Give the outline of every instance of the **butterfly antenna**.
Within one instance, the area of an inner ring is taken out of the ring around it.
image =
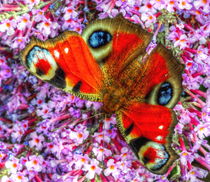
[[[75,124],[76,127],[78,124],[83,122],[84,121],[88,120],[97,116],[99,116],[103,115],[103,113],[100,113],[96,114],[85,119],[79,119]]]
[[[88,7],[88,0],[84,0],[84,9],[83,7],[84,14],[84,18],[83,23],[87,24],[88,22],[87,15],[89,12],[90,11]]]

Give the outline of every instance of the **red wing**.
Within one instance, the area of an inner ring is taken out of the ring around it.
[[[174,115],[172,110],[163,106],[157,105],[152,105],[144,103],[134,103],[125,110],[118,114],[119,123],[119,127],[123,135],[128,143],[134,151],[137,156],[142,163],[150,170],[155,173],[160,174],[166,172],[167,167],[173,162],[176,155],[173,151],[170,146],[170,132],[174,124]]]
[[[152,38],[152,34],[143,29],[137,24],[132,23],[120,16],[113,18],[108,18],[100,20],[97,20],[89,24],[87,28],[83,31],[82,36],[86,42],[89,46],[92,53],[94,57],[105,70],[109,77],[108,79],[119,79],[119,75],[136,56],[145,54],[146,48]],[[100,40],[97,45],[97,39],[101,39]]]
[[[166,137],[168,136],[169,132],[169,128],[173,120],[172,121],[172,116],[171,109],[158,105],[151,105],[144,103],[135,103],[128,108],[128,110],[123,111],[123,115],[122,118],[123,122],[123,126],[124,128],[128,128],[131,124],[134,124],[133,129],[130,133],[131,138],[144,137],[150,140],[163,144],[166,142]]]
[[[167,82],[171,84],[173,88],[174,93],[173,96],[174,97],[173,102],[175,104],[170,104],[174,106],[177,102],[181,93],[182,89],[181,81],[182,77],[181,75],[183,70],[183,65],[182,65],[176,60],[171,51],[170,51],[160,44],[157,45],[157,46],[151,53],[140,67],[139,71],[140,70],[136,80],[136,84],[133,85],[132,89],[135,90],[132,94],[137,98],[138,97],[143,98],[155,88],[158,84],[162,84],[163,82]]]
[[[103,76],[100,68],[90,52],[89,48],[81,36],[74,32],[65,32],[56,38],[43,42],[39,40],[32,40],[22,53],[22,59],[24,63],[29,69],[31,72],[41,79],[49,82],[54,85],[67,91],[78,96],[86,98],[90,100],[96,100],[100,99],[100,91],[102,84],[103,80]]]

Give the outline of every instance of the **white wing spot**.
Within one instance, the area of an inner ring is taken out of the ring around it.
[[[162,130],[164,126],[162,125],[161,124],[158,128],[161,130]]]
[[[60,55],[58,51],[56,49],[54,52],[55,57],[58,58],[59,58]]]
[[[160,141],[161,140],[164,138],[161,136],[157,136],[156,139]]]
[[[65,48],[64,51],[66,54],[69,52],[69,48]]]

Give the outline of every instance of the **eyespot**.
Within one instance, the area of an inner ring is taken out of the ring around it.
[[[173,94],[173,90],[172,85],[168,82],[164,82],[160,87],[158,91],[157,98],[157,103],[160,105],[167,105],[170,101],[172,98]]]
[[[55,75],[56,71],[58,67],[53,57],[49,51],[45,49],[38,46],[34,46],[29,52],[27,56],[26,57],[26,65],[32,73],[42,79],[47,81],[52,79]]]
[[[88,43],[92,48],[98,48],[107,44],[112,40],[112,37],[110,33],[106,31],[105,31],[97,30],[99,31],[95,31],[89,36]]]
[[[138,153],[139,158],[142,163],[149,169],[153,171],[155,171],[161,169],[167,162],[169,158],[169,155],[166,150],[164,146],[161,144],[154,142],[149,142],[145,144],[145,145],[141,147]]]

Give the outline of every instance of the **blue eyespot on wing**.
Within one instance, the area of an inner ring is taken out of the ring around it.
[[[171,84],[167,82],[164,82],[161,86],[158,92],[158,94],[157,101],[159,105],[167,105],[170,101],[172,99],[173,93],[173,89]]]
[[[93,48],[98,48],[105,45],[111,41],[112,39],[112,37],[110,33],[106,31],[94,31],[90,36],[88,40],[88,44]]]

